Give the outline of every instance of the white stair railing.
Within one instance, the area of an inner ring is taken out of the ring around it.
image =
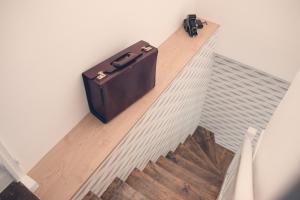
[[[245,135],[243,143],[240,149],[236,152],[235,156],[230,165],[228,169],[223,183],[222,188],[218,197],[218,200],[254,200],[253,193],[253,177],[252,173],[253,156],[252,141],[257,132],[257,130],[253,128],[249,127]]]
[[[252,141],[255,136],[257,132],[257,130],[253,128],[249,127],[245,135],[242,147],[241,149],[240,160],[237,176],[235,187],[234,198],[234,200],[252,200],[254,199],[253,192],[253,168],[252,170],[253,162],[253,154]]]

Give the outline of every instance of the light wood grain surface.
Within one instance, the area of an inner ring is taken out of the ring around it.
[[[192,57],[218,28],[217,24],[210,22],[200,31],[199,37],[191,38],[184,32],[183,28],[180,28],[158,47],[159,51],[157,63],[156,85],[155,88],[107,124],[103,124],[90,113],[57,144],[49,151],[28,174],[37,181],[40,186],[35,194],[43,200],[65,200],[70,199],[87,179],[91,176],[94,171],[105,159],[121,141],[128,132],[159,96],[175,78],[185,65]]]

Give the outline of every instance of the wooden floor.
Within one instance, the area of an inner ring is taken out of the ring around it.
[[[85,196],[84,200],[214,200],[218,197],[226,171],[233,158],[234,153],[223,147],[215,143],[214,134],[211,132],[199,126],[191,137],[190,135],[183,144],[180,144],[174,152],[169,152],[166,157],[161,156],[155,163],[150,161],[143,171],[134,169],[125,182],[116,177],[115,179],[103,194],[99,197],[90,192]]]
[[[27,188],[22,183],[18,182],[13,182],[7,186],[0,194],[0,200],[39,200],[39,198],[37,197]],[[98,200],[96,199],[95,199],[93,200]],[[92,200],[91,198],[90,200]]]

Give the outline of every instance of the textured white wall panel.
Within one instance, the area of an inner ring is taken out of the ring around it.
[[[216,142],[235,152],[237,151],[243,139],[245,133],[249,127],[254,127],[260,131],[265,128],[273,113],[289,87],[289,83],[285,81],[251,67],[245,65],[217,54],[214,58],[214,63],[212,66],[212,75],[207,94],[201,115],[200,125],[215,133]],[[257,138],[255,138],[254,143],[256,142]]]
[[[119,177],[124,180],[135,167],[143,169],[149,160],[155,161],[160,155],[166,155],[168,151],[175,149],[179,143],[184,141],[188,135],[193,133],[199,123],[200,115],[209,81],[211,72],[211,67],[213,55],[213,49],[215,45],[216,35],[214,35],[189,62],[182,71],[170,85],[153,104],[122,141],[99,167],[72,199],[80,199],[90,190],[98,195],[102,194],[115,177]]]
[[[9,173],[1,164],[0,162],[0,193],[13,181],[14,181],[14,180]]]

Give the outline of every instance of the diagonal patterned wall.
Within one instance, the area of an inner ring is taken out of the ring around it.
[[[201,114],[200,125],[210,130],[215,133],[216,141],[220,144],[233,151],[237,151],[249,126],[253,127],[259,130],[265,129],[265,128],[273,113],[289,87],[289,83],[285,81],[251,67],[245,65],[217,54],[214,58],[214,63],[212,66],[212,75],[202,112]],[[253,141],[256,142],[257,138]]]
[[[184,141],[186,137],[194,131],[198,125],[207,87],[209,82],[211,71],[211,64],[216,36],[213,36],[201,49],[185,67],[184,69],[154,103],[144,115],[130,131],[127,135],[108,157],[80,189],[72,199],[80,200],[90,190],[99,196],[113,180],[117,176],[122,179],[126,179],[130,172],[136,167],[142,169],[150,159],[154,161],[161,155],[166,155],[169,150],[174,150],[179,143]]]

